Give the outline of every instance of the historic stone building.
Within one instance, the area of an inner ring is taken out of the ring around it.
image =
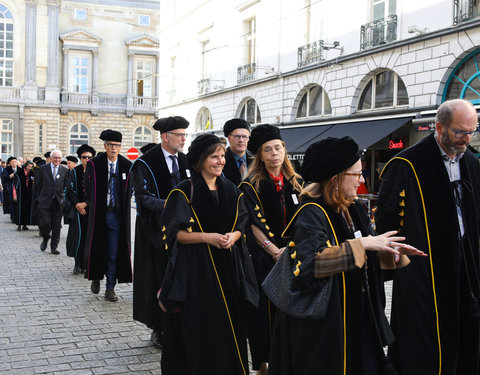
[[[278,124],[284,136],[291,159],[301,158],[308,145],[317,140],[330,136],[350,135],[366,150],[372,173],[399,150],[412,144],[431,131],[436,107],[445,99],[463,97],[480,106],[480,71],[477,57],[480,52],[480,23],[477,1],[468,0],[245,0],[177,1],[161,2],[161,26],[159,35],[161,55],[160,70],[159,115],[180,114],[195,123],[195,132],[212,131],[220,133],[225,121],[233,117],[243,117],[253,124],[265,123]],[[478,138],[472,144],[480,146]]]
[[[87,142],[99,149],[103,148],[98,136],[105,128],[114,128],[124,133],[124,149],[134,146],[139,147],[147,142],[159,140],[151,126],[155,121],[158,102],[159,76],[159,1],[153,0],[0,0],[0,119],[1,159],[11,155],[32,157],[58,147],[65,155],[72,154],[80,144]]]

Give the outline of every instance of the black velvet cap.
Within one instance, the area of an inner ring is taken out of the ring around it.
[[[59,163],[62,165],[67,165],[67,161],[65,160],[63,160]]]
[[[45,158],[49,158],[51,153],[49,150],[48,152],[47,152],[43,155]]]
[[[74,156],[68,156],[67,155],[66,160],[69,161],[73,162],[78,163],[78,158]]]
[[[39,159],[34,163],[38,166],[40,166],[46,164],[46,160],[39,158],[41,159]]]
[[[360,159],[359,148],[357,144],[352,138],[347,136],[340,138],[334,138],[330,137],[326,139],[316,142],[309,146],[305,154],[303,164],[301,170],[301,175],[305,181],[314,182],[322,182],[347,169]]]
[[[37,156],[35,157],[31,160],[35,163],[37,163],[37,161],[41,160],[41,157]]]
[[[122,141],[122,133],[119,132],[111,129],[107,129],[107,130],[102,131],[99,138],[104,141],[112,141],[121,143]]]
[[[92,153],[92,157],[95,157],[96,153],[96,150],[92,147],[87,144],[82,144],[79,148],[78,146],[77,153],[78,157],[81,157],[82,154],[88,152]]]
[[[232,119],[227,121],[224,125],[223,129],[225,137],[226,137],[230,134],[235,130],[241,128],[241,129],[245,129],[251,132],[251,127],[249,123],[246,120],[238,118],[234,118]]]
[[[177,129],[185,129],[189,126],[189,122],[184,118],[180,116],[170,116],[170,117],[158,119],[153,126],[154,129],[161,132],[162,133],[170,131]]]
[[[17,158],[13,156],[9,157],[7,160],[7,164],[10,163],[11,160],[17,160]]]
[[[218,136],[210,133],[201,134],[194,139],[189,148],[187,156],[186,156],[188,164],[191,168],[197,163],[201,156],[204,151],[209,147],[215,144],[223,144]]]
[[[142,154],[144,154],[148,151],[155,146],[156,146],[156,143],[149,143],[145,145],[140,148],[140,152],[141,150]]]
[[[247,147],[250,152],[256,154],[259,148],[265,143],[272,140],[278,139],[283,140],[281,136],[279,128],[272,125],[267,124],[263,125],[259,125],[254,128],[251,133],[250,139]]]

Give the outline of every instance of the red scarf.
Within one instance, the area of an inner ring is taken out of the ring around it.
[[[269,172],[267,171],[270,177],[273,181],[277,192],[279,192],[282,190],[283,186],[283,175],[281,171],[279,175],[280,176],[274,176]]]
[[[26,186],[28,189],[29,180],[28,182],[29,177],[29,173],[25,168],[24,171],[26,179]]]

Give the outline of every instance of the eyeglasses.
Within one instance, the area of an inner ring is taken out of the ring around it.
[[[180,133],[170,132],[166,132],[169,134],[177,136],[179,138],[186,138],[187,136],[187,134],[185,133]]]
[[[466,136],[472,136],[470,137],[475,138],[477,137],[479,132],[480,132],[480,129],[477,125],[477,128],[473,131],[469,132],[456,130],[452,129],[450,126],[442,124],[443,125],[450,130],[455,134],[455,137],[460,139],[465,137]]]
[[[91,156],[82,155],[81,158],[84,159],[90,159],[93,157]]]
[[[107,147],[112,148],[120,148],[121,146],[121,144],[119,143],[105,143]]]
[[[239,139],[246,140],[247,140],[251,137],[247,135],[239,135],[235,134],[237,135],[232,135],[233,138],[237,140],[241,140]]]
[[[362,173],[360,172],[356,173],[346,172],[343,174],[351,176],[356,176],[356,177],[359,182],[362,176]]]

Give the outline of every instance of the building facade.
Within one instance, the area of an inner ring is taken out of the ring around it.
[[[372,173],[398,151],[414,143],[431,132],[436,108],[446,99],[463,97],[480,106],[480,89],[478,57],[480,50],[480,22],[477,2],[472,0],[358,0],[215,0],[205,1],[173,0],[161,3],[161,16],[159,37],[161,56],[160,67],[159,116],[180,114],[195,124],[194,132],[209,131],[220,133],[225,121],[233,117],[243,117],[252,124],[269,123],[280,127],[292,159],[300,159],[310,143],[328,136],[351,135],[366,151]],[[476,138],[471,144],[478,147],[480,143]]]
[[[157,114],[159,83],[159,49],[158,32],[160,16],[158,1],[152,0],[25,0],[0,0],[0,135],[2,160],[11,155],[29,157],[41,155],[47,151],[58,148],[66,155],[74,154],[79,145],[88,142],[99,150],[104,149],[98,137],[101,131],[108,128],[115,128],[124,134],[124,147],[140,147],[147,142],[158,141],[158,137],[152,129]]]

